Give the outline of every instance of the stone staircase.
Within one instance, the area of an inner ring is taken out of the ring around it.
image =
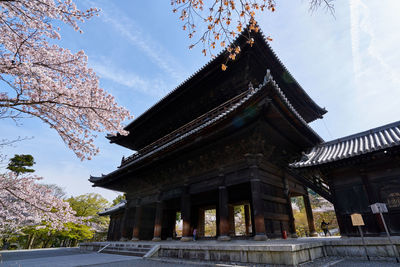
[[[114,254],[132,256],[143,257],[151,251],[155,246],[150,244],[146,244],[131,242],[95,242],[91,243],[86,243],[80,244],[80,249],[83,251],[96,251],[100,253]]]

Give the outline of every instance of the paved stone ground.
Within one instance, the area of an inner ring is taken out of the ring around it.
[[[229,266],[255,266],[259,267],[272,265],[265,265],[221,263],[186,261],[165,259],[145,260],[139,257],[125,256],[109,254],[80,252],[78,248],[57,248],[55,249],[21,250],[17,251],[0,251],[0,266],[5,267],[44,267],[48,266],[53,267],[76,267],[80,266],[91,267],[127,267],[131,266],[146,267],[168,267],[181,266],[185,267],[204,266],[216,266],[220,267]],[[301,267],[312,267],[310,266],[323,267],[331,266],[340,267],[349,267],[398,266],[400,265],[394,261],[386,261],[374,260],[369,262],[365,259],[349,259],[334,257],[319,259],[309,263],[302,264]]]
[[[56,248],[52,249],[19,250],[15,251],[0,251],[0,266],[4,267],[74,267],[83,266],[87,267],[91,266],[96,267],[124,267],[133,266],[154,267],[158,266],[167,267],[172,267],[178,265],[174,262],[166,262],[145,260],[140,257],[126,256],[111,254],[107,254],[92,252],[82,252],[77,248]],[[198,266],[198,264],[183,263],[179,266]]]
[[[369,261],[365,258],[351,258],[331,257],[321,258],[317,259],[312,262],[304,263],[299,266],[304,267],[326,267],[330,266],[341,267],[371,267],[382,266],[380,267],[387,266],[389,267],[394,266],[400,266],[400,264],[395,261],[395,259],[390,260],[386,259],[373,259]]]

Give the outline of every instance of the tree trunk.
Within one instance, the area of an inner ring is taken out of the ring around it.
[[[27,249],[32,249],[32,247],[35,237],[35,233],[32,233],[29,237],[27,247]]]

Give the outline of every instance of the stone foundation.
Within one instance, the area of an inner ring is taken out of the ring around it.
[[[110,247],[103,252],[107,253],[112,253],[109,251],[135,251],[147,249],[154,247],[153,251],[149,257],[156,258],[168,258],[184,260],[188,260],[220,262],[265,264],[296,265],[314,260],[318,258],[329,256],[350,257],[366,258],[364,249],[361,238],[300,238],[298,239],[257,241],[243,240],[236,240],[223,242],[214,240],[202,240],[194,242],[167,241],[155,242],[146,241],[132,242],[108,242],[86,243],[81,244],[81,249],[96,251],[108,244],[111,243]],[[365,238],[368,255],[372,258],[392,258],[397,257],[387,238]],[[397,247],[397,254],[400,249],[400,237],[393,237],[392,240]]]
[[[263,245],[259,246],[255,245],[250,246],[226,244],[225,246],[219,245],[214,246],[194,245],[187,246],[173,245],[162,245],[155,256],[161,257],[190,260],[224,262],[237,262],[246,263],[269,264],[275,264],[296,265],[316,259],[325,256],[323,250],[323,244],[319,242],[317,243],[309,244],[289,245],[267,246]]]

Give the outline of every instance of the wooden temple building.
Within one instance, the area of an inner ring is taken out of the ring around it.
[[[379,214],[372,214],[370,206],[375,203],[385,203],[389,212],[383,214],[387,227],[392,235],[400,235],[400,121],[318,145],[313,148],[298,161],[290,165],[294,168],[301,170],[302,175],[312,177],[323,180],[330,188],[341,235],[352,236],[359,236],[358,229],[352,225],[350,214],[360,213],[364,221],[363,231],[368,235],[372,236],[385,233],[384,225]]]
[[[311,235],[316,234],[307,188],[310,188],[334,204],[342,233],[350,234],[356,231],[348,226],[348,213],[363,205],[363,209],[367,212],[367,204],[386,196],[397,197],[398,187],[399,167],[389,174],[386,169],[395,164],[389,162],[378,170],[382,173],[372,177],[364,174],[374,168],[367,160],[375,162],[380,156],[365,157],[366,163],[360,163],[360,175],[355,177],[351,170],[353,155],[344,154],[349,160],[342,164],[340,155],[328,153],[327,162],[313,161],[312,155],[323,155],[314,151],[328,149],[353,138],[324,143],[321,137],[309,127],[309,123],[321,117],[327,112],[313,101],[296,81],[268,45],[262,33],[251,33],[255,43],[251,46],[246,43],[247,39],[241,36],[235,41],[243,48],[236,60],[230,63],[227,71],[221,71],[221,64],[226,61],[227,51],[223,52],[126,127],[129,132],[127,136],[109,136],[109,141],[136,151],[130,156],[122,159],[121,164],[115,171],[100,177],[89,177],[93,185],[126,193],[126,201],[102,213],[111,217],[107,240],[157,240],[173,238],[175,234],[176,213],[180,212],[183,220],[182,241],[191,240],[195,228],[200,238],[204,235],[205,210],[216,209],[216,231],[218,240],[230,240],[235,234],[233,211],[234,205],[244,205],[245,213],[246,235],[258,240],[281,237],[284,232],[293,237],[296,233],[290,197],[303,196]],[[344,197],[352,197],[349,188],[354,188],[362,196],[361,191],[370,190],[376,199],[369,199],[369,193],[355,204],[348,205]],[[392,177],[397,190],[392,192],[390,186],[383,184],[379,192],[375,192],[375,183],[380,183],[383,174]],[[383,157],[388,154],[393,155],[400,151],[395,147],[386,149]],[[315,147],[310,154],[301,153]],[[331,182],[337,175],[338,183]],[[353,178],[346,179],[343,173]]]

